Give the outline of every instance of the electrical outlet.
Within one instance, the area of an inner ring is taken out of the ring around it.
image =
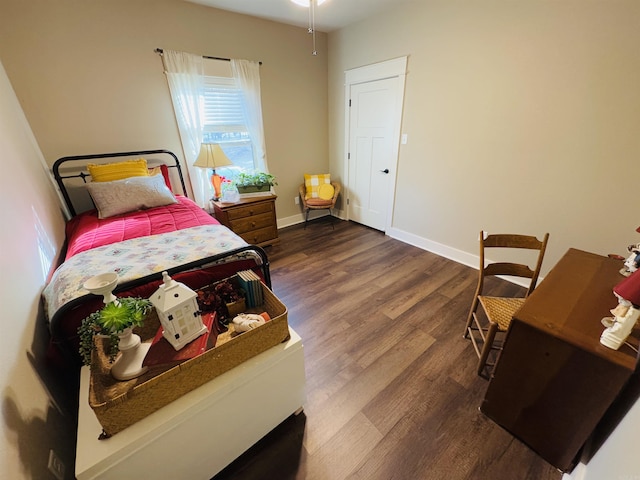
[[[48,464],[48,468],[51,473],[59,480],[64,480],[65,476],[65,465],[56,454],[53,450],[50,450]]]
[[[297,197],[294,197],[294,202],[297,206],[298,204],[299,206],[300,200],[299,196],[295,196]]]

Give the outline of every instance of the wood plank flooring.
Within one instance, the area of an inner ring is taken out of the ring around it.
[[[268,248],[274,290],[289,309],[288,321],[304,341],[307,398],[302,415],[292,416],[217,476],[214,480],[281,479],[337,480],[346,479],[387,480],[475,479],[560,480],[562,474],[478,411],[488,382],[475,374],[476,357],[468,340],[463,339],[464,325],[478,276],[475,270],[395,240],[358,224],[336,220],[334,230],[328,217],[311,222],[304,230],[301,225],[280,230],[281,245]],[[498,294],[518,289],[503,281],[490,285]]]

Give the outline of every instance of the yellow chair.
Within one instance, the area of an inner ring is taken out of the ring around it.
[[[303,182],[299,187],[299,194],[301,203],[303,206],[305,217],[305,221],[304,228],[306,229],[309,213],[312,210],[319,210],[328,209],[331,216],[332,214],[332,210],[335,206],[339,194],[341,190],[341,185],[336,182],[331,182],[333,189],[333,195],[331,199],[315,198],[306,198],[306,188]],[[334,228],[333,223],[332,224],[332,228]]]
[[[467,320],[464,334],[465,338],[469,337],[479,360],[477,370],[478,375],[482,375],[485,366],[495,366],[495,362],[490,364],[488,358],[491,350],[501,350],[494,345],[497,332],[506,332],[513,316],[524,303],[525,299],[532,293],[536,286],[549,237],[547,232],[541,241],[533,236],[514,234],[500,234],[488,235],[482,230],[480,236],[480,260],[478,284]],[[486,277],[501,275],[529,279],[527,288],[524,297],[495,297],[482,295]],[[495,249],[501,249],[508,255],[513,255],[513,249],[525,249],[537,252],[534,269],[530,268],[528,264],[505,261],[501,261],[485,264],[485,252],[486,248]],[[484,325],[477,309],[480,304],[484,313]]]

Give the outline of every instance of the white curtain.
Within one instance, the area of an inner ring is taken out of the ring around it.
[[[164,50],[162,57],[178,126],[187,168],[187,177],[191,186],[195,202],[202,207],[207,207],[210,195],[209,174],[205,169],[192,166],[199,153],[203,137],[204,97],[204,76],[203,57],[189,53]]]
[[[243,112],[245,123],[249,133],[254,151],[256,169],[264,172],[268,172],[262,115],[260,87],[259,62],[240,59],[232,59],[231,64],[232,74],[243,94],[244,99],[243,106]]]

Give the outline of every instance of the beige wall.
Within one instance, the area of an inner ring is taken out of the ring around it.
[[[344,171],[344,70],[405,55],[409,55],[402,131],[408,135],[408,144],[400,146],[392,235],[432,247],[465,261],[477,252],[477,236],[480,229],[538,234],[550,231],[550,243],[543,270],[548,271],[570,246],[602,254],[627,254],[626,245],[640,241],[635,173],[640,162],[640,1],[419,0],[329,35],[329,106],[331,171]],[[639,400],[587,466],[582,464],[566,479],[636,478],[639,470],[630,448],[640,441],[637,425],[640,412]]]
[[[391,11],[329,35],[330,154],[332,171],[343,171],[344,128],[343,89],[345,70],[408,54],[408,66],[402,131],[408,135],[408,144],[400,145],[393,232],[476,255],[478,230],[511,231],[535,234],[550,231],[550,244],[544,267],[547,271],[570,246],[604,254],[625,254],[627,244],[640,241],[636,196],[633,173],[640,160],[640,54],[640,1],[568,1],[424,0],[401,5]]]
[[[287,218],[301,213],[293,200],[305,171],[326,170],[328,162],[326,34],[318,35],[319,56],[312,56],[307,30],[175,0],[29,0],[0,0],[0,56],[49,165],[61,156],[138,149],[167,148],[182,156],[178,133],[160,58],[153,50],[158,47],[206,55],[261,60],[261,83],[267,152],[270,171],[278,177],[278,218]]]
[[[50,478],[47,468],[49,450],[53,449],[66,464],[68,472],[73,473],[74,417],[75,392],[65,384],[62,374],[53,378],[46,365],[46,328],[40,307],[40,294],[51,266],[63,242],[64,222],[51,181],[45,169],[41,153],[21,109],[1,62],[0,63],[0,162],[4,173],[0,177],[0,196],[4,207],[0,212],[0,224],[4,226],[0,232],[0,303],[2,307],[0,345],[0,394],[2,405],[2,420],[0,430],[0,478],[23,479]]]

